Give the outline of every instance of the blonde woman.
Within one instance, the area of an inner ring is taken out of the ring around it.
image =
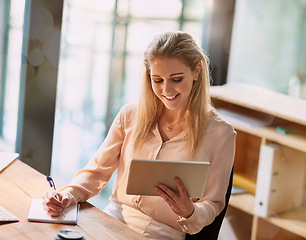
[[[44,195],[44,202],[45,208],[49,215],[54,216],[60,215],[63,209],[76,202],[82,202],[99,193],[108,182],[116,169],[117,174],[109,204],[104,211],[110,215],[125,223],[137,232],[151,239],[185,239],[186,234],[196,234],[204,227],[212,223],[225,206],[225,197],[233,164],[236,133],[231,125],[219,116],[210,104],[209,89],[210,82],[209,67],[209,60],[190,35],[183,32],[167,32],[154,38],[144,54],[145,74],[143,80],[142,93],[138,105],[130,104],[123,107],[116,117],[105,140],[100,147],[94,157],[85,167],[76,174],[71,183],[58,193],[59,200],[51,194]],[[183,185],[178,178],[176,181],[179,191],[175,192],[161,184],[155,189],[159,196],[126,195],[126,187],[129,165],[132,158],[147,159],[156,159],[174,161],[206,161],[211,163],[211,167],[203,197],[199,199],[190,199],[186,193]]]

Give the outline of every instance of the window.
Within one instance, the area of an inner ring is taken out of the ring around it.
[[[52,167],[51,171],[56,181],[63,185],[67,184],[77,170],[84,166],[96,151],[102,142],[114,117],[122,105],[129,102],[138,101],[139,84],[142,65],[143,52],[149,43],[156,34],[172,30],[182,30],[190,32],[200,44],[202,40],[202,35],[205,1],[199,0],[186,1],[174,0],[159,0],[153,1],[131,0],[106,1],[96,0],[85,1],[81,0],[65,0],[63,18],[61,42],[61,52],[57,93],[57,102],[53,146]],[[102,208],[107,204],[107,200],[111,192],[111,184],[109,184],[98,197],[92,200],[95,205]]]
[[[306,30],[305,26],[306,22],[306,2],[296,0],[292,1],[280,0],[273,0],[269,1],[261,0],[256,1],[248,0],[237,0],[236,5],[233,35],[228,77],[228,82],[239,82],[248,83],[277,91],[283,93],[306,99]]]
[[[24,14],[25,0],[12,0],[10,1],[1,1],[0,6],[1,12],[4,11],[0,15],[0,32],[1,36],[0,43],[0,78],[0,121],[0,139],[4,140],[1,144],[0,148],[9,151],[15,151],[15,147],[17,131],[17,124],[18,108],[20,80],[20,71],[22,51],[23,21]]]

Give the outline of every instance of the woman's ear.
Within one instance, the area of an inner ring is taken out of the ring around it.
[[[201,72],[201,65],[199,62],[194,70],[194,79],[193,77],[194,81],[197,81],[199,76]]]

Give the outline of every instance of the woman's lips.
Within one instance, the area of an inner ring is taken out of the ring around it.
[[[174,101],[179,95],[178,93],[177,95],[167,96],[164,95],[165,98],[170,101]]]

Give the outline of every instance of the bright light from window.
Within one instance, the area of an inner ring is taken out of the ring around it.
[[[18,103],[19,99],[20,75],[21,64],[22,48],[23,27],[24,15],[25,0],[11,0],[11,8],[9,24],[8,37],[8,42],[9,42],[7,54],[7,65],[5,81],[6,81],[5,88],[4,104],[3,129],[3,137],[10,147],[9,151],[14,151],[15,147],[17,128]]]

